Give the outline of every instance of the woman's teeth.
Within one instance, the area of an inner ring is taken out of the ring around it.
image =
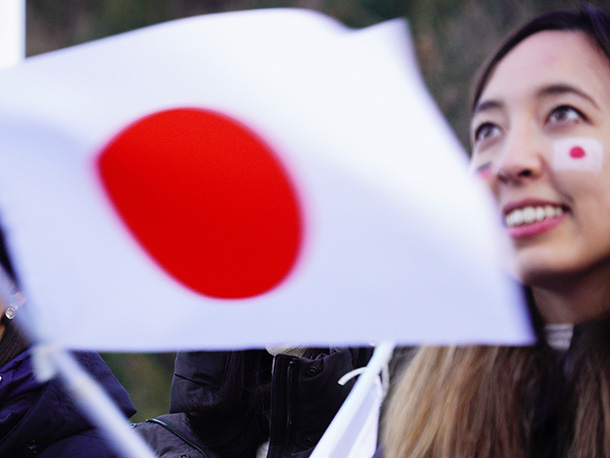
[[[563,214],[563,209],[558,206],[544,205],[546,206],[528,206],[518,209],[513,210],[505,215],[505,225],[508,227],[512,227],[541,221],[545,219],[549,219]]]

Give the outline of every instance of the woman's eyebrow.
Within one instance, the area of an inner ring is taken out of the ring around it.
[[[567,94],[573,94],[582,98],[588,101],[597,108],[599,107],[593,98],[581,90],[573,86],[566,84],[553,84],[542,88],[536,93],[537,97],[541,98],[549,96]]]
[[[472,117],[473,116],[481,112],[482,112],[495,109],[500,109],[504,107],[504,103],[494,100],[484,100],[476,105],[472,113]]]

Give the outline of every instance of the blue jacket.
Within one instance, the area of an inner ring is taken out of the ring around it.
[[[57,379],[42,384],[36,380],[32,368],[32,357],[29,348],[0,368],[0,457],[23,457],[34,456],[42,458],[81,457],[117,457],[105,437],[88,422]],[[99,355],[92,353],[74,353],[78,361],[106,390],[128,418],[135,413],[135,408],[131,402],[127,393],[110,371]]]

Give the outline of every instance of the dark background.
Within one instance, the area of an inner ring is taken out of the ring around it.
[[[291,7],[314,9],[334,17],[350,27],[361,28],[392,18],[404,17],[409,20],[422,72],[430,91],[465,147],[468,148],[468,105],[470,86],[478,67],[510,30],[540,11],[559,8],[575,8],[586,2],[571,0],[346,0],[86,0],[27,0],[27,56],[34,55],[178,18],[196,15],[256,8]],[[174,354],[103,354],[117,376],[129,391],[139,413],[132,420],[139,421],[167,412],[169,388],[172,374]],[[589,4],[610,8],[609,1],[588,1]]]

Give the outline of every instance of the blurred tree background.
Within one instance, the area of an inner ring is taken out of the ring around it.
[[[464,146],[468,149],[468,103],[471,83],[479,66],[509,31],[538,12],[559,8],[576,8],[586,3],[603,7],[609,1],[544,0],[282,0],[27,0],[27,56],[34,55],[178,18],[196,15],[256,8],[291,7],[314,9],[334,17],[350,27],[360,28],[397,17],[406,17],[409,21],[422,73],[430,91]],[[139,421],[167,412],[174,354],[113,354],[102,355],[130,393],[139,412],[132,420]]]

